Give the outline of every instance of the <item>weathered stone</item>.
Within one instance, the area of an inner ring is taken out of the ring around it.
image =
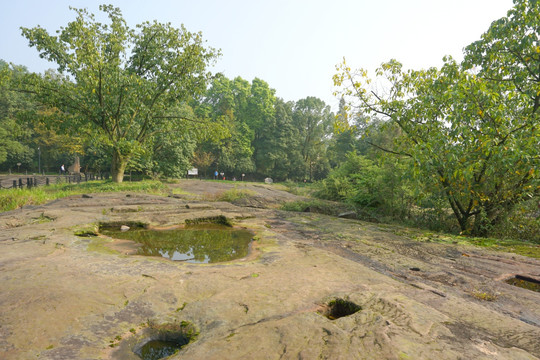
[[[345,212],[338,214],[338,217],[342,218],[351,219],[357,219],[357,215],[356,212],[352,211],[348,211],[350,212]]]
[[[138,194],[136,200],[117,194],[92,194],[92,199],[66,198],[43,205],[0,214],[0,320],[0,359],[104,359],[115,358],[116,349],[129,349],[153,325],[192,323],[199,334],[195,340],[170,359],[231,359],[261,357],[292,359],[398,359],[456,359],[461,358],[532,359],[540,357],[540,311],[537,293],[496,280],[510,274],[540,274],[540,260],[454,244],[416,242],[362,221],[349,221],[321,214],[286,212],[261,207],[266,202],[272,206],[277,202],[294,200],[295,196],[271,187],[248,187],[257,193],[259,208],[244,207],[222,202],[208,202],[216,210],[192,210],[178,199]],[[182,225],[185,219],[215,215],[233,219],[240,213],[247,218],[236,218],[234,226],[249,228],[257,234],[250,257],[229,263],[197,265],[119,253],[114,241],[103,237],[79,238],[72,235],[75,228],[102,222],[133,223],[142,222],[157,226]],[[178,183],[200,200],[213,191],[226,191],[229,185],[190,180]],[[355,303],[361,310],[334,320],[324,317],[324,307],[339,298]],[[502,294],[499,300],[487,302],[470,295],[477,288]],[[111,207],[141,206],[138,212],[110,212]],[[56,220],[42,224],[32,220],[45,212]],[[47,234],[46,241],[30,240],[41,234]],[[121,358],[131,358],[128,350]]]

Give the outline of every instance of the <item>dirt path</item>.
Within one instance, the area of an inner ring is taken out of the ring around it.
[[[534,359],[540,358],[540,293],[506,284],[503,280],[515,274],[540,277],[540,260],[461,245],[444,244],[433,241],[412,241],[386,226],[310,213],[294,213],[277,210],[279,204],[297,198],[279,188],[260,184],[192,181],[172,185],[173,197],[164,197],[136,194],[92,194],[88,197],[74,197],[0,214],[0,359],[138,359],[131,349],[157,324],[192,323],[199,333],[198,338],[171,358],[200,359]],[[186,220],[221,215],[231,218],[236,226],[253,230],[256,239],[251,257],[227,263],[199,265],[156,258],[127,255],[111,250],[111,239],[100,237],[78,237],[74,232],[91,229],[99,222],[138,221],[157,226],[181,225]],[[346,299],[360,306],[361,310],[352,315],[330,320],[318,313],[334,298]],[[250,190],[250,197],[234,203],[210,201],[230,189]]]

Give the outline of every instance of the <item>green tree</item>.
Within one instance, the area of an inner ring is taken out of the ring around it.
[[[496,82],[488,81],[464,69],[452,59],[447,59],[442,69],[403,72],[399,63],[395,60],[382,65],[376,73],[389,83],[388,97],[384,97],[368,88],[369,80],[365,71],[352,73],[345,63],[341,67],[341,72],[335,78],[336,84],[342,84],[347,79],[352,85],[344,90],[346,94],[354,96],[358,101],[359,109],[366,114],[384,118],[389,123],[399,127],[402,135],[396,138],[391,148],[378,147],[388,153],[398,154],[411,158],[417,175],[427,184],[443,192],[463,232],[484,235],[490,227],[499,223],[514,205],[538,192],[538,118],[522,111],[524,102],[512,91]]]
[[[275,119],[272,123],[273,126],[268,129],[270,137],[273,141],[268,148],[268,158],[271,163],[269,173],[272,177],[280,181],[289,179],[292,180],[300,180],[304,179],[304,162],[302,157],[300,145],[299,130],[295,125],[293,118],[293,114],[294,102],[285,102],[282,98],[277,98],[275,104]]]
[[[240,77],[232,81],[219,73],[215,78],[198,107],[198,111],[215,122],[221,124],[226,129],[221,136],[209,138],[199,145],[198,155],[212,153],[214,167],[225,172],[229,176],[240,173],[253,171],[254,167],[252,159],[253,150],[251,144],[253,133],[246,123],[242,113],[245,109],[245,105],[241,108],[249,95],[249,82],[247,90],[242,86],[246,83]],[[207,157],[198,156],[199,162]],[[241,86],[238,90],[237,85]]]
[[[247,101],[245,114],[240,115],[246,119],[246,123],[253,132],[253,138],[252,142],[253,152],[253,156],[256,172],[261,176],[266,176],[270,175],[270,171],[273,163],[272,158],[268,156],[271,152],[274,140],[268,129],[274,127],[275,123],[275,90],[271,88],[267,82],[258,78],[254,78],[251,84],[251,92]]]
[[[16,92],[10,91],[9,86],[11,81],[29,73],[26,68],[18,66],[10,69],[7,63],[0,59],[0,168],[5,170],[12,169],[18,169],[17,163],[21,164],[23,169],[33,171],[38,169],[33,167],[35,148],[29,145],[33,132],[31,128],[23,125],[21,119],[26,119],[36,111],[36,105],[28,95]]]
[[[347,201],[362,207],[375,207],[381,204],[384,196],[380,187],[382,172],[380,168],[372,161],[363,156],[357,155],[354,151],[347,154],[344,162],[337,168],[325,179],[321,181],[319,185],[318,196],[325,199],[341,201]]]
[[[293,113],[293,117],[295,126],[298,130],[298,134],[300,141],[299,145],[305,167],[305,174],[311,181],[314,177],[319,179],[324,177],[329,169],[328,160],[326,154],[328,137],[331,132],[331,127],[335,118],[330,109],[322,100],[314,97],[307,97],[296,102]]]
[[[83,9],[74,9],[77,15],[76,19],[60,30],[58,36],[49,35],[46,30],[40,27],[22,29],[22,33],[39,52],[41,57],[57,64],[61,76],[53,77],[49,75],[27,77],[20,85],[24,91],[35,93],[42,104],[59,109],[64,115],[63,130],[77,132],[85,128],[99,135],[111,150],[111,173],[114,182],[121,182],[127,165],[133,155],[151,147],[153,136],[165,133],[172,126],[178,130],[195,119],[187,119],[175,110],[182,104],[186,103],[195,95],[204,91],[210,74],[205,70],[220,52],[204,46],[201,34],[188,32],[183,26],[179,29],[172,27],[170,23],[146,22],[129,29],[119,9],[108,5],[101,5],[100,10],[107,14],[111,24],[103,24],[96,21],[94,15]]]
[[[478,76],[487,81],[496,83],[499,88],[509,92],[515,97],[519,97],[523,115],[528,117],[530,122],[537,121],[540,110],[540,2],[535,0],[514,0],[514,7],[508,12],[507,16],[493,22],[487,32],[482,35],[481,39],[466,47],[464,65],[465,69],[473,69],[478,72]]]

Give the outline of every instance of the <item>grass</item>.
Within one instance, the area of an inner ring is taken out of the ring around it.
[[[405,236],[413,240],[421,242],[429,242],[450,244],[459,245],[470,245],[480,247],[488,248],[492,250],[508,252],[529,257],[540,259],[540,244],[521,240],[492,238],[488,237],[477,237],[439,233],[424,231],[418,229],[398,227],[396,225],[396,230],[393,231],[396,235]]]
[[[114,183],[108,179],[103,181],[95,181],[76,184],[56,184],[44,187],[37,187],[29,189],[8,189],[0,191],[0,212],[8,211],[20,208],[26,205],[39,205],[56,199],[74,195],[79,195],[87,193],[122,192],[122,191],[152,193],[151,194],[165,195],[167,191],[167,187],[162,183],[158,181],[149,181]]]
[[[497,300],[498,296],[499,295],[491,291],[485,291],[476,289],[471,292],[471,296],[472,296],[477,299],[483,301],[493,301]]]
[[[353,209],[345,204],[335,202],[313,199],[314,200],[300,201],[294,201],[288,202],[283,204],[280,209],[286,211],[305,212],[309,212],[336,216],[340,213]]]
[[[314,185],[311,183],[298,183],[290,181],[287,181],[282,184],[285,188],[286,191],[295,195],[308,197],[309,196],[313,193],[314,189]]]
[[[206,201],[217,201],[232,202],[237,200],[254,196],[257,192],[247,189],[239,189],[236,185],[235,187],[225,191],[221,191],[216,193],[208,193],[204,194],[203,199]]]
[[[236,188],[230,189],[222,193],[220,193],[217,199],[219,201],[231,202],[256,195],[257,194],[253,191],[248,189],[239,189],[235,187]]]

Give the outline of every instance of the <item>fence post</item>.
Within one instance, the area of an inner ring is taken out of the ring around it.
[[[13,180],[13,188],[17,188],[17,180]]]
[[[27,187],[29,190],[32,186],[31,181],[31,179],[27,177]]]
[[[34,177],[33,182],[33,186],[37,187],[38,186],[39,186],[38,182],[36,177]]]
[[[50,181],[48,177],[46,179],[46,186],[49,186],[50,185]]]
[[[19,188],[23,188],[23,183],[22,178],[19,178]]]

